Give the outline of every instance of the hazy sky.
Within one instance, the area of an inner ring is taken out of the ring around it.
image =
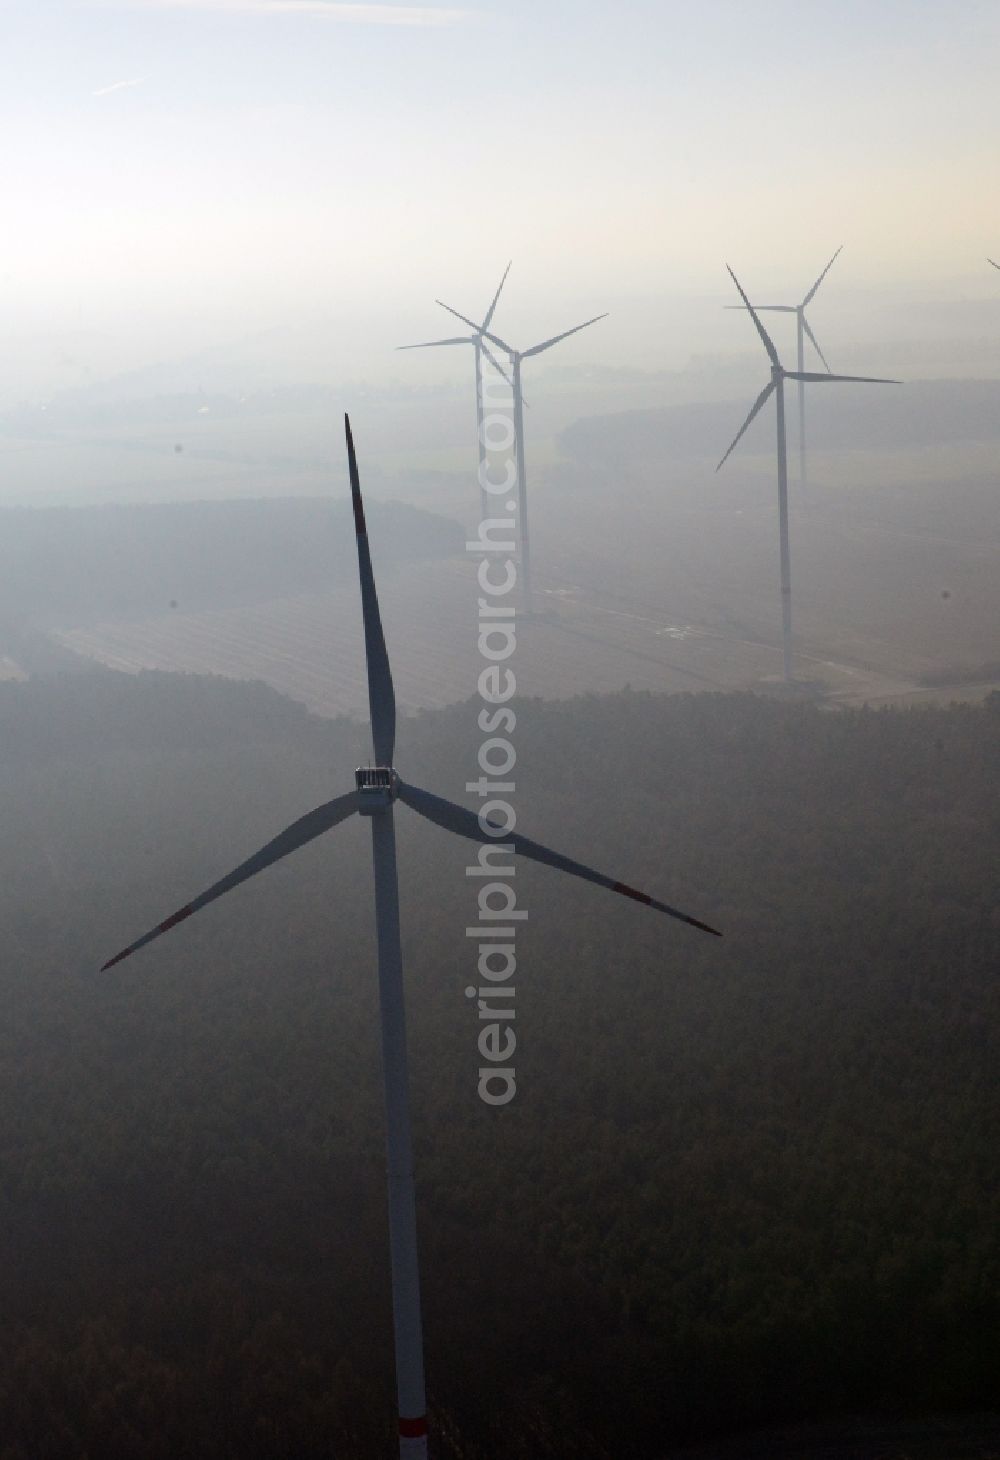
[[[984,254],[1000,250],[1000,6],[938,0],[707,0],[703,3],[512,0],[427,6],[276,0],[0,0],[5,148],[0,312],[8,338],[71,336],[146,339],[152,357],[183,342],[194,346],[328,312],[382,322],[400,310],[400,333],[434,333],[432,297],[443,290],[474,305],[510,256],[515,257],[520,305],[507,315],[511,327],[554,332],[577,314],[631,301],[637,319],[649,300],[722,294],[728,258],[758,291],[804,287],[840,241],[848,245],[838,267],[838,289],[906,288],[943,296],[986,270]]]

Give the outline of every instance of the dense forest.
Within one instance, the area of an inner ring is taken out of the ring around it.
[[[465,930],[475,909],[463,847],[401,808],[398,817],[430,1391],[439,1460],[659,1460],[679,1446],[772,1423],[888,1408],[912,1415],[990,1407],[1000,1366],[1000,1107],[996,1077],[1000,919],[996,901],[1000,706],[842,713],[744,695],[652,696],[630,694],[518,706],[518,826],[706,918],[726,932],[721,943],[542,867],[519,868],[518,1098],[500,1110],[477,1099],[476,1025],[464,991],[475,968]],[[107,672],[0,685],[0,974],[4,1017],[0,1024],[0,1460],[366,1460],[391,1453],[393,1403],[369,842],[364,824],[350,822],[107,975],[95,972],[108,956],[312,805],[350,786],[353,766],[368,756],[366,727],[319,720],[259,685]],[[404,720],[396,760],[402,774],[457,800],[477,773],[475,705]]]

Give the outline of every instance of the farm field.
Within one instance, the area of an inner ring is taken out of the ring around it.
[[[552,455],[552,440],[532,441],[531,525],[537,616],[518,615],[514,665],[521,694],[554,698],[632,688],[671,692],[711,689],[757,689],[781,693],[774,463],[753,451],[718,476],[708,461],[612,460],[614,442],[582,426],[561,440],[570,455]],[[983,697],[1000,679],[997,491],[988,467],[989,449],[969,446],[968,474],[947,480],[934,449],[909,453],[817,452],[807,494],[793,490],[790,505],[797,692],[846,703],[944,701]],[[322,571],[299,588],[294,574],[265,573],[272,549],[265,543],[259,597],[236,604],[164,592],[154,614],[127,620],[123,614],[43,625],[62,649],[123,670],[159,669],[261,679],[324,715],[367,713],[359,607],[352,569],[344,582],[321,591]],[[408,711],[439,707],[475,695],[480,669],[475,560],[450,544],[433,564],[390,562],[409,528],[388,519],[375,540],[375,563],[400,705]],[[475,531],[479,496],[467,474],[459,470],[419,471],[407,482],[372,469],[372,501],[392,494],[458,521],[469,538]]]
[[[173,613],[138,622],[107,623],[53,633],[58,642],[75,653],[124,671],[155,669],[261,679],[323,715],[368,714],[358,595],[352,584],[331,591],[271,600],[252,606],[193,614]],[[732,647],[691,628],[589,602],[573,588],[542,587],[542,611],[535,620],[518,619],[512,660],[520,693],[558,699],[586,691],[607,692],[624,687],[675,690],[722,687],[744,672]],[[477,585],[472,561],[450,560],[435,566],[430,594],[426,568],[401,570],[382,589],[382,607],[400,709],[409,711],[438,707],[474,696],[484,661],[478,650]],[[764,648],[759,667],[766,670],[772,655]]]
[[[283,597],[252,605],[194,613],[173,612],[138,621],[105,623],[52,632],[58,643],[79,655],[123,671],[154,669],[262,680],[321,714],[367,716],[367,694],[357,590],[352,584],[325,592]],[[667,692],[721,689],[761,689],[782,692],[778,640],[671,614],[655,604],[589,591],[553,576],[541,579],[536,617],[516,619],[516,647],[511,660],[520,693],[554,699],[631,688]],[[400,709],[410,712],[442,706],[474,696],[483,661],[478,648],[478,610],[474,563],[450,558],[434,566],[430,593],[427,567],[413,566],[394,574],[382,587],[382,606]],[[864,645],[844,634],[839,645],[800,643],[796,666],[804,691],[854,703],[979,698],[991,683],[929,687],[911,673],[894,670],[885,645]]]

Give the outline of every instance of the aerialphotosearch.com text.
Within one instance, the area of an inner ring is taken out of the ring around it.
[[[480,745],[478,751],[478,777],[466,783],[466,792],[480,798],[479,822],[482,832],[492,840],[480,846],[476,862],[465,869],[476,890],[476,923],[466,929],[466,936],[477,944],[476,982],[464,990],[478,1012],[478,1097],[491,1106],[510,1104],[516,1093],[515,1051],[517,1042],[515,1023],[516,930],[528,912],[516,905],[514,846],[503,839],[514,831],[516,819],[514,808],[516,750],[511,738],[516,728],[516,713],[511,703],[516,693],[516,678],[510,663],[516,649],[516,611],[512,596],[517,580],[517,478],[513,447],[512,397],[501,378],[484,377],[483,456],[479,474],[486,510],[476,538],[466,543],[467,551],[478,555],[478,647],[483,666],[478,677]]]

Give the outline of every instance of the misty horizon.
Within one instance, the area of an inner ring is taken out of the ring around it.
[[[1000,577],[1000,221],[996,200],[1000,11],[982,3],[606,0],[10,0],[3,6],[6,227],[0,257],[0,1245],[0,1460],[956,1460],[1000,1460],[999,980]]]

